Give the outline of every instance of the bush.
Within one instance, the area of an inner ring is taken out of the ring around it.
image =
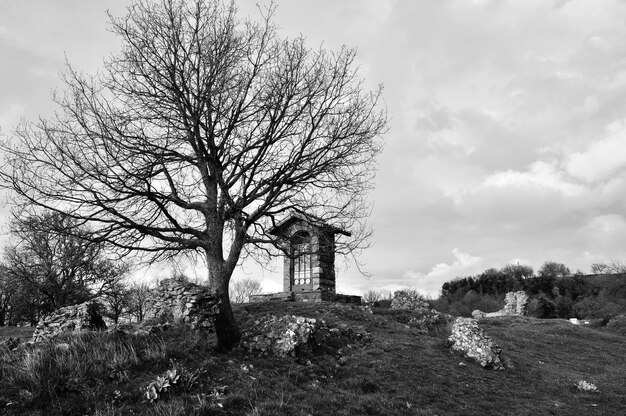
[[[382,308],[391,308],[392,302],[393,301],[389,299],[385,299],[383,300],[379,300],[374,302],[373,306],[375,307]]]
[[[556,303],[542,294],[538,296],[533,298],[529,302],[527,306],[527,315],[532,317],[539,318],[556,318],[556,308],[557,310]]]
[[[503,296],[499,295],[481,295],[473,291],[468,291],[461,299],[455,300],[451,300],[446,297],[440,297],[439,299],[431,301],[433,308],[440,312],[449,314],[455,316],[471,317],[471,312],[477,309],[483,312],[494,312],[502,309],[504,303]]]
[[[428,311],[431,307],[425,297],[414,289],[407,289],[394,292],[394,297],[391,303],[391,309],[397,309],[422,310]]]

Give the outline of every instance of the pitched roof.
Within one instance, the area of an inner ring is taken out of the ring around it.
[[[318,217],[308,214],[304,214],[299,212],[295,212],[281,221],[269,230],[269,233],[276,236],[283,234],[285,230],[295,222],[302,221],[322,229],[328,229],[335,233],[351,236],[350,232],[338,227],[328,224]]]

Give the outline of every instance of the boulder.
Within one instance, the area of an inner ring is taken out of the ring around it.
[[[477,309],[477,310],[472,311],[472,313],[471,314],[474,319],[480,319],[486,317],[487,314],[486,313],[481,311]]]

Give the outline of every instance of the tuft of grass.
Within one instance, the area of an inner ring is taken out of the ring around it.
[[[166,348],[163,340],[153,336],[135,336],[101,332],[87,332],[76,335],[61,337],[53,341],[33,346],[25,346],[11,353],[6,353],[0,356],[0,364],[2,371],[0,385],[5,392],[12,392],[23,398],[28,397],[20,403],[26,407],[30,405],[44,407],[61,402],[64,398],[73,397],[73,402],[83,408],[104,399],[102,386],[106,384],[118,384],[129,380],[133,369],[137,368],[140,362],[147,363],[166,357]]]

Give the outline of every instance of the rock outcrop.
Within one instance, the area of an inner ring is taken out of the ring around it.
[[[452,332],[448,339],[451,344],[451,349],[462,352],[467,357],[476,360],[482,367],[497,370],[503,370],[504,368],[500,358],[501,348],[479,327],[478,323],[475,319],[459,317],[454,322],[452,328]]]
[[[44,317],[40,320],[32,336],[32,342],[38,342],[50,339],[64,333],[88,330],[102,330],[106,329],[106,325],[102,317],[103,306],[96,301],[90,301],[79,304],[63,307]]]
[[[195,329],[203,328],[212,330],[214,316],[218,313],[219,301],[208,288],[196,284],[175,279],[168,279],[160,282],[158,286],[150,291],[145,315],[145,319],[167,322],[183,322]]]

